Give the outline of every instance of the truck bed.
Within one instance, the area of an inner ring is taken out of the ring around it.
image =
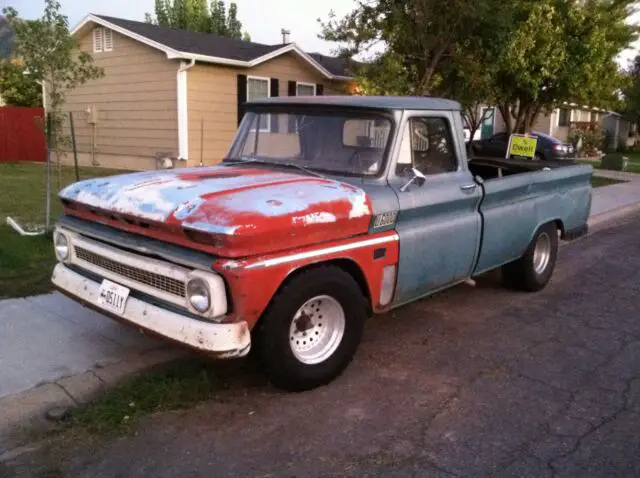
[[[474,176],[479,176],[486,180],[519,174],[543,170],[544,168],[555,169],[570,166],[574,166],[578,163],[574,160],[548,161],[539,161],[512,159],[489,157],[474,157],[468,163],[469,169]]]

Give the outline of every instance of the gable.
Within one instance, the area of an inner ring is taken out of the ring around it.
[[[287,53],[292,52],[297,55],[326,78],[338,80],[350,80],[343,60],[304,52],[294,43],[286,44],[266,45],[223,37],[216,35],[162,27],[146,23],[98,15],[89,15],[77,26],[73,29],[72,34],[76,36],[82,36],[97,26],[102,26],[163,52],[170,59],[180,59],[248,68],[253,67]]]

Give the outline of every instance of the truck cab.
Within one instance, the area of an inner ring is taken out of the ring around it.
[[[559,239],[570,239],[585,234],[591,199],[591,166],[467,157],[459,103],[444,99],[430,98],[337,96],[276,98],[249,103],[227,156],[218,166],[146,172],[78,182],[59,193],[64,207],[53,239],[59,262],[51,280],[65,294],[112,317],[217,357],[241,357],[253,349],[274,384],[288,390],[304,390],[328,383],[346,368],[358,348],[366,316],[383,312],[460,283],[492,269],[501,268],[506,285],[525,291],[538,291],[548,284],[554,269]]]

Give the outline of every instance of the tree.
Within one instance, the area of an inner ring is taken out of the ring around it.
[[[372,64],[360,70],[369,90],[373,90],[371,84],[381,86],[382,91],[395,84],[393,90],[420,95],[441,95],[458,99],[463,105],[468,122],[478,126],[482,119],[477,117],[478,105],[485,103],[496,104],[504,117],[508,132],[530,130],[538,114],[549,111],[560,103],[572,101],[599,106],[610,105],[622,83],[614,58],[636,37],[636,28],[625,23],[633,3],[629,0],[488,0],[443,2],[439,0],[376,0],[360,1],[355,9],[341,20],[332,15],[323,26],[322,38],[339,43],[339,51],[349,56],[365,53],[378,44],[382,46],[382,52],[374,56]],[[407,86],[392,81],[395,75],[407,81]]]
[[[224,1],[220,0],[212,0],[208,7],[207,0],[155,0],[155,17],[148,13],[144,15],[146,22],[168,27],[206,33],[211,33],[232,38],[250,40],[248,33],[242,31],[242,24],[237,17],[237,5],[232,2],[229,6],[228,13]]]
[[[0,95],[5,103],[12,106],[31,107],[42,106],[42,88],[31,75],[26,75],[24,65],[20,61],[13,59],[0,60]]]
[[[49,134],[54,143],[50,146],[56,150],[64,140],[61,131],[64,120],[63,106],[68,91],[88,81],[103,76],[102,70],[93,65],[92,58],[88,53],[78,51],[75,40],[69,32],[67,17],[60,13],[60,3],[54,0],[45,0],[45,8],[43,16],[39,20],[26,21],[19,18],[17,11],[9,7],[2,10],[15,33],[14,42],[14,54],[24,64],[24,69],[34,82],[45,83],[47,108],[51,120],[51,130]]]
[[[394,57],[391,63],[395,68],[400,64],[409,82],[409,88],[413,94],[422,95],[431,94],[441,83],[442,79],[440,67],[457,45],[472,42],[471,34],[477,30],[478,21],[489,13],[489,0],[479,0],[471,2],[464,0],[455,0],[444,2],[440,0],[378,0],[373,2],[359,2],[357,8],[342,19],[337,19],[332,11],[327,22],[322,23],[322,38],[340,43],[339,54],[349,56],[366,53],[380,45],[384,46],[384,51],[376,59],[383,63],[390,64],[382,58],[387,53],[392,53]],[[381,69],[372,69],[372,73],[385,74]]]
[[[634,59],[629,69],[625,72],[624,77],[625,84],[622,93],[621,101],[622,105],[621,110],[636,123],[640,122],[640,53]]]

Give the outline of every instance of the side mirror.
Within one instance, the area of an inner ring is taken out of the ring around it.
[[[415,183],[419,187],[423,186],[426,181],[426,177],[418,170],[416,168],[412,168],[409,170],[410,178],[400,189],[401,192],[405,192],[411,185]]]

